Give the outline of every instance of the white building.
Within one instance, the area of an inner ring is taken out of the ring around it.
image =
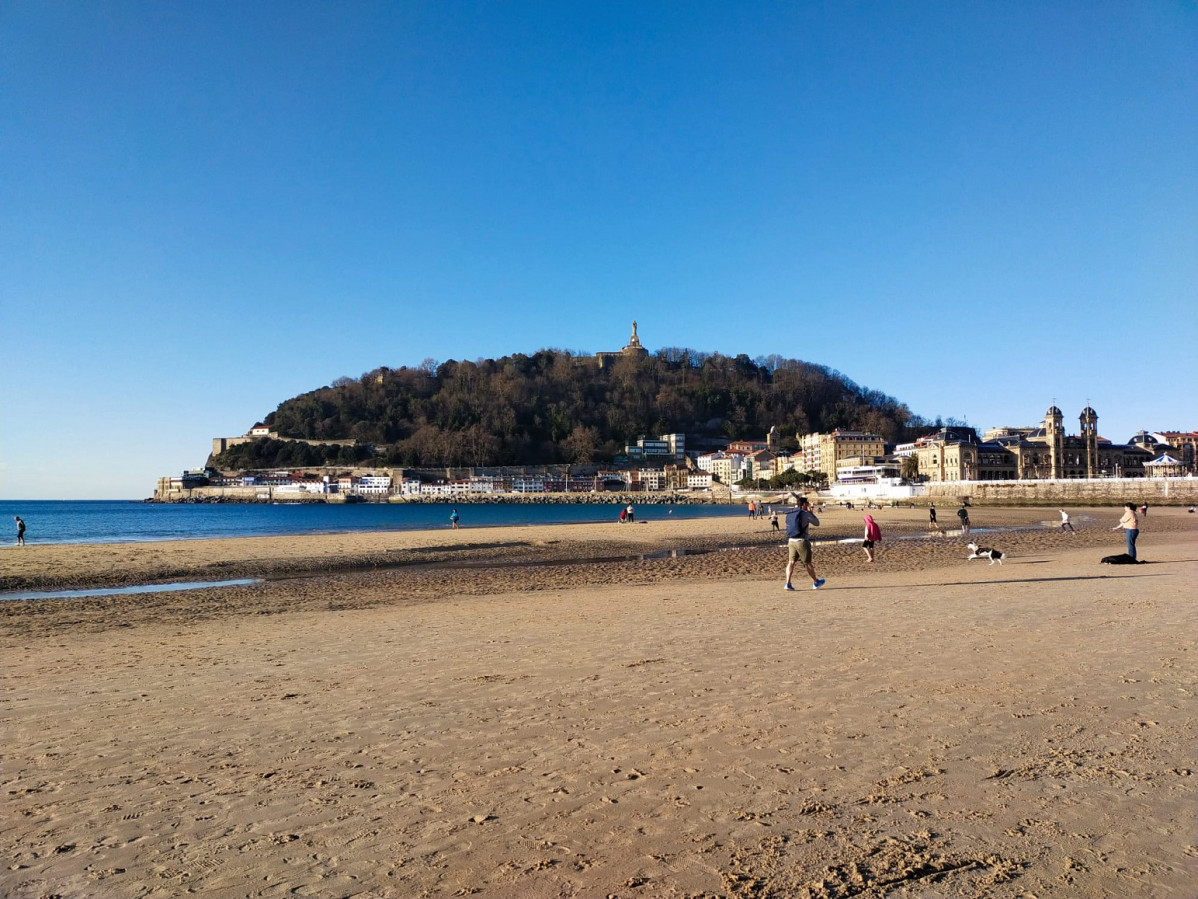
[[[714,479],[726,484],[731,484],[741,479],[744,466],[745,455],[737,453],[718,452],[701,455],[697,458],[696,463],[700,469],[710,472]]]
[[[356,487],[356,492],[364,495],[386,495],[391,492],[392,478],[389,476],[371,475],[365,475],[358,479]]]
[[[513,484],[512,491],[515,493],[541,493],[545,492],[545,485],[543,476],[522,476],[513,477]]]

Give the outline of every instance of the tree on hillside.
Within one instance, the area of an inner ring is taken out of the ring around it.
[[[379,461],[392,465],[441,466],[598,462],[612,457],[640,436],[677,432],[698,436],[760,439],[773,425],[790,441],[796,434],[843,428],[871,430],[892,441],[921,421],[893,397],[858,386],[839,373],[810,363],[774,356],[754,360],[743,354],[734,357],[682,348],[668,348],[649,356],[620,356],[601,369],[594,358],[557,350],[470,361],[426,359],[416,368],[377,368],[356,379],[346,378],[281,403],[264,421],[282,436],[304,440],[348,440],[379,451]],[[252,449],[234,448],[212,462],[225,467],[271,467],[314,454],[282,442],[254,441]]]

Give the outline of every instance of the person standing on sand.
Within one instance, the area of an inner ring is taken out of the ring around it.
[[[932,528],[937,528],[937,513],[933,502],[929,506],[929,523]]]
[[[25,546],[25,539],[26,523],[18,516],[13,516],[16,523],[17,531],[16,544],[19,546]]]
[[[960,519],[962,534],[967,537],[970,533],[970,523],[968,511],[963,503],[957,514]]]
[[[459,529],[459,516],[455,507],[451,512],[450,519],[452,529]]]
[[[1119,523],[1112,530],[1124,529],[1126,541],[1126,553],[1134,560],[1138,561],[1136,549],[1136,542],[1139,531],[1139,519],[1136,512],[1136,504],[1128,502],[1125,506],[1125,511]]]
[[[771,510],[769,519],[772,527],[772,529],[776,531],[780,529],[778,517],[776,510]]]
[[[792,573],[796,561],[801,561],[812,580],[813,589],[818,589],[824,585],[826,580],[818,577],[812,564],[812,549],[808,534],[808,528],[812,525],[819,527],[819,519],[811,512],[808,498],[802,497],[796,510],[786,512],[786,531],[788,539],[788,562],[786,568],[786,579],[783,590],[791,591],[795,589],[791,584]]]
[[[873,563],[875,560],[875,545],[882,539],[880,529],[873,518],[871,514],[865,514],[864,519],[865,530],[864,535],[863,548],[867,556],[868,562]]]
[[[756,507],[754,501],[749,501],[748,506],[748,516],[750,520],[756,519]]]
[[[1070,521],[1068,513],[1063,509],[1059,510],[1061,518],[1060,528],[1063,533],[1067,531],[1071,533],[1077,533]]]
[[[627,515],[627,520],[629,523],[633,523],[635,514],[634,509],[632,504],[629,504],[626,509]]]

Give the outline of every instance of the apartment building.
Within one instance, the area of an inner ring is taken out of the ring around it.
[[[624,453],[630,462],[677,462],[682,461],[686,453],[686,445],[685,434],[664,434],[657,438],[639,437],[635,443],[625,444]]]
[[[698,456],[695,464],[702,470],[710,472],[714,479],[726,484],[731,484],[740,479],[745,457],[739,453],[717,452]]]
[[[883,438],[878,435],[857,431],[838,429],[830,433],[814,433],[805,435],[799,438],[806,470],[823,472],[831,480],[835,480],[838,464],[842,460],[855,457],[879,457],[885,455],[885,446]]]

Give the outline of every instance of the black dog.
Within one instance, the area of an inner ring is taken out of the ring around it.
[[[1126,565],[1127,564],[1141,564],[1138,560],[1125,553],[1103,557],[1100,561],[1104,564]]]
[[[990,566],[996,562],[1001,565],[1005,556],[1003,552],[996,549],[985,547],[981,547],[975,543],[968,543],[967,546],[971,553],[967,560],[983,558],[990,560]]]

